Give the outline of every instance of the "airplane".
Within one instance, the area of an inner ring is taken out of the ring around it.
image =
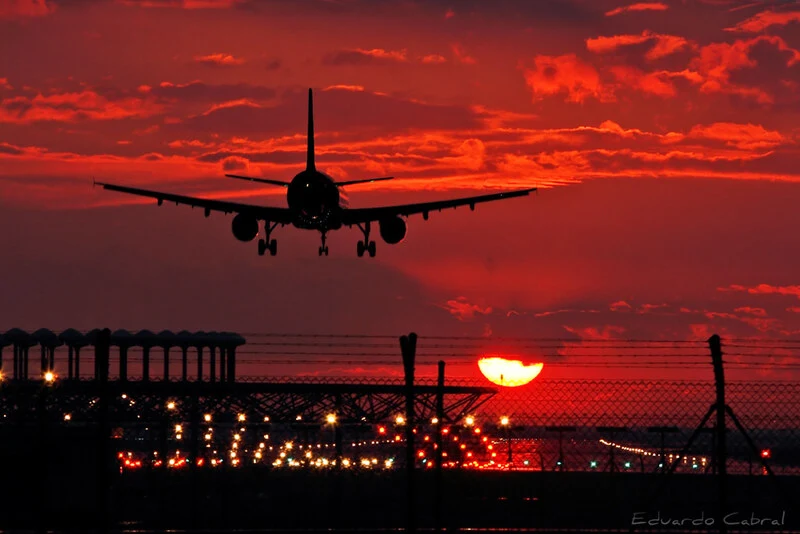
[[[370,240],[371,223],[378,222],[380,237],[388,244],[399,244],[407,235],[407,225],[403,217],[421,213],[426,221],[430,212],[467,205],[474,211],[475,204],[528,195],[534,188],[449,200],[389,206],[349,209],[340,194],[340,187],[393,179],[394,176],[337,182],[315,167],[314,129],[312,89],[308,93],[307,167],[288,182],[230,174],[226,177],[273,185],[286,188],[288,208],[262,206],[192,197],[99,182],[93,182],[107,190],[155,198],[159,207],[165,201],[203,208],[207,218],[212,211],[236,214],[232,221],[232,233],[238,241],[249,242],[258,236],[260,221],[264,224],[265,238],[258,241],[258,254],[263,256],[268,249],[271,256],[277,255],[277,241],[271,237],[277,226],[292,225],[299,229],[318,231],[322,235],[319,256],[328,255],[326,240],[327,232],[357,225],[365,238],[357,243],[357,256],[363,258],[365,251],[373,258],[376,253],[376,242]]]

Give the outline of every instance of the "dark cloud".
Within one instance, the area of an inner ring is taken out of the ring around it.
[[[389,51],[381,49],[364,50],[359,49],[355,50],[344,50],[325,56],[321,62],[325,65],[335,66],[350,65],[393,65],[406,62],[407,60],[405,51]]]
[[[479,123],[476,113],[466,106],[436,105],[410,101],[373,93],[335,90],[315,93],[315,123],[318,131],[333,131],[367,129],[379,129],[382,133],[412,129],[468,129],[478,127]],[[241,105],[218,108],[186,120],[175,128],[228,134],[270,136],[304,131],[307,113],[307,92],[291,92],[285,94],[281,105],[273,107],[255,107],[251,105]]]
[[[163,82],[157,86],[150,88],[148,92],[157,97],[189,102],[203,101],[210,102],[220,102],[240,99],[267,100],[275,97],[276,92],[273,88],[269,87],[244,83],[232,84],[211,84],[200,81],[195,81],[185,84],[178,84],[170,82]]]

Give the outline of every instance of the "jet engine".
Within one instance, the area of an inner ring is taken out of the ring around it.
[[[233,219],[232,224],[232,231],[234,236],[240,241],[246,242],[251,241],[258,235],[258,220],[251,216],[239,212]]]
[[[407,226],[405,221],[400,216],[379,220],[380,235],[385,242],[389,244],[396,244],[401,242],[405,238],[407,231]]]

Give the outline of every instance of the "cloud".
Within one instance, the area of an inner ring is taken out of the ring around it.
[[[767,28],[775,25],[784,26],[794,22],[800,22],[800,11],[780,12],[772,10],[768,10],[756,14],[732,27],[725,28],[726,31],[754,33],[758,33],[763,31]]]
[[[454,10],[452,9],[448,9],[445,13],[444,17],[445,19],[449,19],[455,16],[456,14]]]
[[[195,56],[193,60],[197,63],[210,66],[225,67],[235,66],[244,64],[244,59],[234,57],[233,55],[222,53],[216,53],[203,56]]]
[[[628,311],[632,310],[632,306],[624,300],[620,300],[612,303],[609,306],[610,311],[616,312],[619,311]]]
[[[37,17],[49,15],[56,11],[56,3],[48,0],[3,0],[0,4],[0,19],[7,19],[29,17]]]
[[[731,72],[745,68],[752,68],[757,66],[757,62],[749,56],[751,51],[758,44],[769,45],[789,56],[785,63],[787,67],[796,65],[800,59],[800,51],[789,46],[782,38],[775,36],[759,36],[745,40],[737,40],[732,43],[713,43],[700,48],[699,55],[691,61],[690,67],[703,76],[704,80],[700,87],[700,91],[706,93],[727,93],[755,99],[758,103],[767,104],[774,102],[773,97],[761,88],[755,87],[748,87],[731,81]]]
[[[248,169],[250,162],[245,158],[234,156],[224,158],[221,162],[222,169],[227,172],[234,171],[239,171]]]
[[[763,308],[747,306],[743,306],[734,309],[735,312],[744,313],[761,317],[766,317],[768,312]]]
[[[613,89],[606,86],[601,82],[600,75],[594,67],[578,58],[574,53],[558,56],[537,55],[533,60],[534,64],[532,68],[523,68],[526,83],[533,93],[534,101],[549,96],[566,93],[566,102],[582,103],[590,96],[604,102],[614,101]]]
[[[340,90],[321,91],[315,99],[315,112],[318,125],[325,124],[325,128],[319,130],[321,136],[326,132],[362,132],[366,135],[374,135],[374,131],[381,131],[384,135],[409,129],[422,130],[472,130],[480,126],[479,115],[468,107],[449,105],[437,105],[366,91]],[[284,94],[280,105],[265,105],[249,100],[231,101],[215,105],[204,112],[186,119],[176,130],[215,132],[221,134],[270,136],[292,134],[304,131],[307,109],[307,92],[293,91]]]
[[[364,49],[359,48],[343,50],[328,55],[323,58],[323,64],[332,66],[351,65],[382,65],[408,62],[406,49],[395,51],[378,48],[372,49]]]
[[[602,327],[591,327],[579,328],[563,325],[563,328],[567,331],[574,334],[583,340],[607,340],[620,339],[617,337],[626,332],[626,328],[621,326],[611,325],[606,325]]]
[[[668,5],[658,2],[654,2],[652,3],[636,3],[629,5],[616,8],[605,13],[605,16],[615,16],[624,13],[640,11],[663,11],[668,9]]]
[[[116,0],[120,4],[149,8],[171,8],[194,9],[223,9],[246,3],[249,0]]]
[[[451,49],[456,59],[459,63],[472,65],[477,63],[476,59],[466,53],[461,45],[456,43],[451,44]]]
[[[361,92],[365,90],[364,86],[356,85],[346,85],[341,84],[337,85],[333,85],[325,87],[322,91],[339,90]]]
[[[13,90],[13,86],[9,83],[7,78],[0,78],[0,89],[9,90]]]
[[[644,30],[641,34],[631,34],[617,35],[608,37],[604,36],[586,39],[586,46],[589,51],[596,53],[608,53],[616,50],[621,47],[640,44],[654,40],[655,44],[645,55],[646,59],[653,60],[661,58],[676,52],[685,47],[690,43],[684,38],[679,36],[658,34],[648,30]]]
[[[420,60],[421,62],[427,64],[439,64],[444,63],[448,60],[444,56],[437,54],[430,54],[423,56]]]
[[[460,321],[467,321],[475,319],[476,314],[487,315],[492,313],[492,306],[483,307],[476,304],[469,303],[466,297],[460,296],[455,299],[448,300],[444,305],[439,305],[441,308],[446,310],[454,316]]]
[[[154,87],[148,87],[144,92],[157,97],[181,101],[232,101],[242,99],[247,99],[257,101],[270,100],[276,96],[276,91],[269,87],[244,83],[232,84],[222,84],[216,85],[197,80],[184,84],[177,84],[165,81]]]
[[[780,132],[767,130],[762,125],[727,123],[714,123],[706,126],[700,125],[694,126],[688,134],[689,138],[701,138],[722,141],[729,145],[744,149],[751,149],[772,148],[788,141]]]
[[[663,97],[671,97],[676,95],[676,88],[663,71],[659,72],[646,73],[634,67],[620,66],[615,66],[610,69],[615,78],[624,85],[643,92]]]
[[[774,294],[788,296],[794,296],[800,299],[800,285],[780,286],[776,286],[768,284],[759,284],[751,287],[735,284],[729,286],[716,288],[719,292],[746,292],[750,294]]]
[[[46,95],[40,93],[33,97],[20,96],[4,99],[0,103],[0,122],[23,124],[35,122],[71,122],[85,120],[110,120],[152,116],[161,112],[161,107],[150,100],[136,97],[125,97],[115,100],[110,100],[94,91],[88,89],[80,92],[66,93],[53,93]]]

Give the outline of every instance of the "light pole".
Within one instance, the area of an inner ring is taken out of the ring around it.
[[[500,420],[500,424],[505,428],[505,432],[507,444],[507,461],[509,470],[511,469],[512,459],[512,447],[510,437],[510,421],[507,416],[503,416]]]

